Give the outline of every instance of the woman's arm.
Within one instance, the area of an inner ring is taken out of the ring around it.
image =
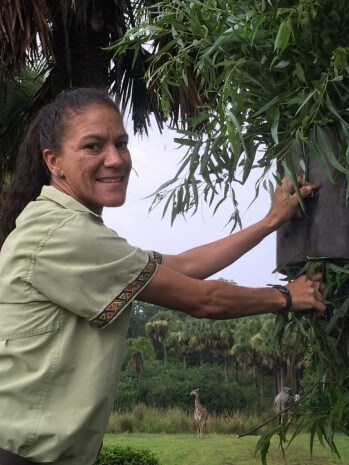
[[[275,288],[253,288],[235,285],[219,280],[201,280],[188,277],[160,264],[156,273],[150,282],[137,296],[137,300],[184,312],[196,318],[229,319],[260,314],[277,312],[286,307],[286,300],[284,295]],[[325,309],[321,292],[323,286],[321,282],[321,274],[317,273],[312,279],[303,276],[286,285],[291,294],[292,300],[291,311],[303,311],[312,309],[316,315],[321,315]]]
[[[176,255],[163,255],[163,265],[191,277],[198,279],[204,279],[216,273],[230,265],[255,246],[271,233],[277,229],[286,221],[294,215],[299,215],[299,204],[297,195],[292,184],[284,179],[281,185],[278,185],[275,190],[273,206],[265,218],[251,226],[236,233],[211,243],[197,247]],[[300,192],[302,198],[309,196],[316,187],[313,183],[303,183],[299,178]]]

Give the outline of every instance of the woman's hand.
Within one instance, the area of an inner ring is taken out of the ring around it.
[[[319,271],[310,278],[303,275],[297,279],[287,284],[287,285],[292,297],[292,310],[295,312],[310,310],[314,311],[315,316],[321,316],[327,308],[323,300],[322,292],[325,286],[322,282],[322,275]]]
[[[278,184],[275,189],[273,205],[267,217],[272,218],[273,223],[278,227],[294,216],[301,217],[302,212],[299,203],[299,199],[292,181],[288,178],[283,178],[281,185]],[[312,183],[305,181],[304,182],[300,176],[297,178],[299,187],[300,195],[303,198],[308,197],[319,187]]]

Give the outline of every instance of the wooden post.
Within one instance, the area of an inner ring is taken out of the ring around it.
[[[280,228],[277,234],[277,252],[276,256],[277,266],[282,273],[282,268],[290,264],[303,263],[310,259],[322,258],[337,259],[349,259],[349,206],[346,201],[347,189],[347,182],[343,174],[333,174],[335,182],[331,182],[315,157],[309,156],[306,176],[308,180],[320,186],[319,190],[311,197],[305,200],[306,210],[301,219],[294,217]],[[336,154],[336,142],[332,140],[334,150]]]

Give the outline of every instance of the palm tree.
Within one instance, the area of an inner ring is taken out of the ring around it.
[[[251,338],[257,334],[261,327],[261,318],[257,317],[252,317],[245,319],[237,320],[234,335],[234,343],[229,353],[236,359],[236,379],[238,379],[240,365],[245,373],[247,368],[251,366],[255,372],[257,362],[255,349],[251,346]],[[255,375],[254,378],[256,380]]]
[[[121,102],[123,108],[131,104],[135,131],[147,131],[149,114],[153,112],[161,128],[162,116],[148,97],[144,82],[140,77],[144,75],[146,52],[142,54],[132,66],[130,53],[126,53],[121,59],[113,60],[113,53],[107,48],[123,36],[128,28],[134,25],[134,11],[149,2],[142,0],[129,1],[125,0],[105,0],[98,2],[91,0],[84,0],[77,2],[73,0],[19,0],[15,2],[5,1],[0,7],[0,91],[4,89],[9,80],[22,82],[24,71],[35,68],[40,62],[40,84],[35,93],[25,114],[26,116],[34,114],[39,108],[65,88],[75,86],[90,86],[107,89]],[[2,160],[0,181],[4,179],[4,173],[13,169],[16,150],[6,152],[6,158],[1,152]],[[6,126],[1,135],[9,140],[13,133]],[[17,114],[17,129],[23,129],[22,115]],[[20,138],[20,132],[15,138]]]
[[[167,336],[169,329],[169,320],[155,320],[147,323],[146,326],[146,331],[151,340],[156,343],[160,343],[162,347],[163,351],[163,365],[167,365],[168,360],[167,345]]]
[[[186,330],[184,325],[181,325],[181,328],[178,328],[178,330],[170,332],[168,338],[168,342],[171,347],[170,351],[171,350],[176,351],[182,360],[183,368],[186,368],[186,356],[188,352],[189,348],[189,344],[190,336]]]
[[[191,320],[188,327],[188,333],[190,334],[190,338],[188,344],[188,351],[197,354],[200,367],[204,365],[204,353],[207,348],[208,339],[208,335],[210,330],[210,326],[212,323],[210,320],[203,319],[199,320]]]
[[[17,152],[19,144],[25,129],[25,123],[28,119],[28,115],[30,115],[32,103],[38,91],[42,84],[42,80],[38,74],[37,70],[28,68],[21,74],[21,78],[8,79],[0,86],[0,99],[1,103],[0,110],[0,204],[2,196],[6,193],[6,189],[10,181],[9,173],[13,170],[15,161],[14,156]],[[20,120],[24,124],[18,124]]]
[[[137,380],[140,381],[140,380],[144,365],[144,361],[147,359],[153,359],[155,356],[155,351],[153,346],[147,337],[140,337],[136,338],[132,338],[127,340],[127,347],[126,358],[130,358],[127,365],[133,369],[137,376]]]
[[[290,386],[295,390],[299,390],[297,375],[304,365],[304,354],[308,348],[304,345],[303,341],[299,338],[297,333],[291,331],[284,335],[281,344],[270,336],[275,332],[275,318],[269,314],[263,317],[261,329],[251,339],[251,347],[255,350],[259,360],[258,367],[267,367],[274,370],[275,390],[275,395],[280,392],[284,386]]]
[[[226,381],[228,381],[228,358],[231,354],[230,350],[233,345],[234,341],[234,330],[236,325],[236,321],[230,321],[225,320],[221,321],[216,321],[212,323],[210,333],[209,331],[207,345],[212,351],[214,357],[223,357],[224,363],[224,376]]]
[[[154,305],[139,301],[135,301],[132,307],[132,311],[128,333],[128,338],[136,338],[147,335],[145,328],[146,323],[158,313],[158,307]]]

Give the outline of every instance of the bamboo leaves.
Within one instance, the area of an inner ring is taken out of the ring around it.
[[[325,285],[324,297],[327,302],[328,308],[325,316],[321,318],[314,318],[309,314],[293,314],[278,316],[272,340],[277,345],[291,334],[299,336],[299,344],[303,347],[309,347],[311,355],[308,361],[313,370],[316,381],[313,385],[303,396],[303,401],[292,410],[292,422],[288,422],[276,428],[271,428],[262,434],[256,449],[264,464],[268,464],[266,457],[271,438],[275,434],[279,434],[280,447],[286,447],[301,431],[310,431],[310,449],[312,454],[316,438],[323,445],[328,445],[331,451],[339,457],[339,453],[334,440],[335,434],[341,431],[348,435],[348,426],[349,396],[348,385],[349,373],[347,361],[347,346],[349,326],[349,264],[345,260],[329,261],[312,260],[303,265],[290,265],[286,272],[288,279],[293,279],[303,274],[310,276],[316,271],[321,271]],[[311,399],[307,399],[307,395],[315,390],[315,394]],[[291,440],[286,438],[286,434],[292,432]]]
[[[274,46],[274,51],[281,53],[284,51],[289,44],[290,39],[292,32],[292,24],[291,19],[289,16],[286,20],[282,21],[280,25],[275,39]]]
[[[349,49],[349,11],[344,0],[300,1],[284,7],[285,2],[260,2],[215,0],[175,1],[161,0],[155,4],[143,9],[137,19],[138,25],[114,46],[116,55],[126,53],[130,48],[139,54],[142,47],[152,50],[147,59],[145,77],[148,87],[172,125],[186,131],[185,137],[177,140],[188,148],[187,157],[195,159],[195,163],[186,165],[188,171],[181,172],[183,184],[197,187],[202,183],[203,197],[192,189],[193,198],[182,204],[182,212],[197,208],[197,201],[202,198],[212,203],[215,195],[219,204],[228,199],[224,194],[234,188],[234,182],[245,182],[256,166],[262,166],[267,171],[274,168],[276,159],[281,159],[294,179],[296,174],[284,150],[293,141],[306,149],[308,155],[317,158],[330,179],[336,179],[336,170],[347,175],[349,163],[349,67],[348,63]],[[326,126],[338,135],[338,157],[329,144]],[[304,164],[305,154],[299,151],[299,164]],[[176,189],[179,184],[174,178],[172,188]],[[219,189],[226,182],[230,189]],[[313,139],[316,132],[320,140]]]

